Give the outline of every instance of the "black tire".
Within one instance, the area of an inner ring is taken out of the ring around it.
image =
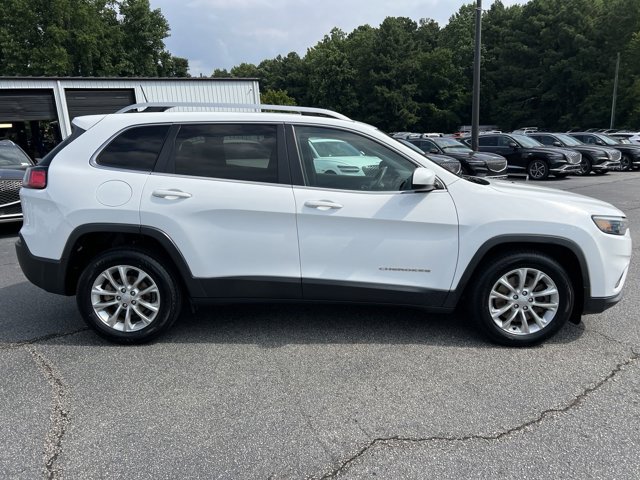
[[[575,298],[574,289],[566,270],[553,258],[535,251],[516,251],[484,263],[474,283],[474,289],[471,293],[470,302],[472,317],[480,329],[491,341],[507,346],[524,347],[537,344],[552,336],[565,324],[572,314]],[[534,279],[535,270],[542,272],[547,277],[542,277],[538,284],[534,285],[534,292],[529,292],[513,287],[516,292],[505,294],[509,297],[509,301],[490,295],[494,288],[504,288],[507,293],[506,287],[498,286],[498,280],[510,274],[515,274],[508,277],[511,285],[511,278],[519,278],[514,272],[524,268],[529,269],[529,273],[525,278],[525,287],[531,287]],[[555,287],[558,297],[532,295],[537,291],[549,289],[549,279]],[[490,305],[496,309],[496,313],[507,306],[505,312],[494,321],[490,311]],[[555,311],[542,308],[535,305],[548,305],[552,302],[557,303]],[[542,326],[533,319],[532,312],[546,320]],[[508,318],[512,314],[516,316],[510,323]],[[537,304],[539,298],[542,303]]]
[[[628,171],[632,170],[633,166],[633,163],[631,159],[627,154],[623,154],[621,157],[620,164],[620,170],[623,171]]]
[[[527,172],[530,178],[534,180],[544,180],[548,178],[549,174],[549,168],[548,164],[545,160],[541,159],[535,159],[530,161],[527,167]]]
[[[592,170],[592,163],[591,159],[583,155],[582,159],[580,163],[580,171],[576,173],[577,175],[584,176],[588,176]]]
[[[81,274],[77,285],[76,300],[84,321],[101,336],[113,342],[125,344],[136,344],[148,342],[168,329],[176,320],[181,313],[182,292],[176,280],[176,276],[146,251],[130,249],[112,249],[92,259]],[[113,283],[104,275],[110,268],[113,281],[117,284],[125,284],[133,289],[118,296]],[[107,294],[94,296],[92,292],[95,282],[103,282],[97,287]],[[124,283],[117,270],[117,266],[126,266]],[[94,300],[103,304],[115,304],[94,308]],[[111,319],[118,320],[112,327],[106,323]],[[125,323],[127,313],[131,321]],[[98,308],[103,318],[98,315]],[[139,285],[134,286],[138,279]]]
[[[555,173],[554,176],[559,179],[562,179],[567,178],[569,174],[567,173]]]

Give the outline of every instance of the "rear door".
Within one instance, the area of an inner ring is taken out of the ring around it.
[[[176,125],[156,169],[145,185],[141,206],[141,224],[159,228],[170,237],[185,258],[193,276],[200,280],[208,297],[241,298],[299,298],[301,294],[299,260],[294,200],[284,145],[282,124],[203,124]]]

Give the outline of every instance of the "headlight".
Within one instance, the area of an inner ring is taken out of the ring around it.
[[[613,153],[609,151],[606,151],[608,152],[604,152],[606,153],[606,157],[604,158],[612,159],[613,157]]]
[[[550,154],[549,157],[549,159],[554,160],[562,160],[566,158],[565,155],[561,154]]]
[[[628,222],[627,218],[623,217],[605,216],[592,216],[592,218],[597,227],[603,232],[609,234],[621,236],[625,235],[628,229]]]

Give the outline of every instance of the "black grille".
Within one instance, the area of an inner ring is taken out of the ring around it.
[[[12,205],[6,207],[0,206],[0,218],[6,215],[13,215],[22,213],[21,206],[20,202],[16,204]]]
[[[488,169],[492,172],[500,172],[506,169],[506,162],[503,160],[489,160],[486,162]]]
[[[0,208],[9,203],[19,201],[19,191],[22,184],[21,180],[0,180]]]

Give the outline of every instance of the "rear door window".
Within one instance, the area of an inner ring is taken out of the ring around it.
[[[478,142],[480,146],[497,146],[498,144],[498,137],[494,136],[480,136]]]
[[[182,175],[272,183],[278,183],[277,125],[259,125],[189,124],[181,126],[176,138],[172,153],[174,173]]]

